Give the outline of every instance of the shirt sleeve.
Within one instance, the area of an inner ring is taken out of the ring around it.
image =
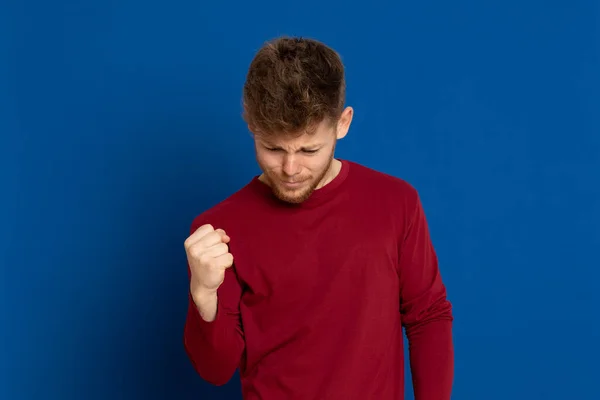
[[[196,372],[206,381],[215,385],[224,385],[229,381],[239,366],[245,345],[239,308],[242,291],[242,287],[238,280],[234,265],[226,270],[224,280],[217,292],[218,301],[216,319],[210,322],[205,321],[201,316],[192,298],[191,293],[188,292],[188,309],[184,329],[184,346],[187,354]],[[192,226],[192,232],[200,225],[196,223]],[[191,277],[191,271],[188,263],[188,277]]]
[[[403,324],[409,344],[409,357],[415,400],[450,400],[454,373],[454,355],[452,339],[452,323],[453,319],[451,305],[447,298],[446,289],[442,281],[436,254],[432,244],[424,211],[418,194],[414,192],[409,208],[410,212],[406,223],[399,254],[400,302]]]

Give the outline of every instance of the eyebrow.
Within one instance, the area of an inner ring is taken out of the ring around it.
[[[303,151],[313,151],[322,147],[323,147],[323,144],[317,143],[319,144],[313,144],[305,146],[303,146],[298,150]],[[263,145],[269,148],[278,149],[282,147],[266,141],[262,141]]]

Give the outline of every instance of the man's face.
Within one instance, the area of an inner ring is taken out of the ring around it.
[[[266,182],[271,188],[276,197],[285,202],[296,204],[300,203],[309,198],[313,191],[321,187],[331,179],[332,165],[337,140],[343,138],[348,130],[352,115],[352,109],[347,108],[336,125],[323,121],[317,127],[314,133],[306,134],[296,137],[265,137],[258,134],[254,134],[257,161],[263,173],[262,180]]]

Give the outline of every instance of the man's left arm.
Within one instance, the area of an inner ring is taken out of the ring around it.
[[[446,289],[439,270],[437,257],[431,240],[428,226],[422,204],[417,193],[413,190],[412,198],[409,202],[407,221],[404,225],[406,228],[399,247],[400,306],[403,324],[409,344],[409,356],[415,400],[450,400],[454,374],[454,353],[452,337],[452,323],[453,319],[451,305],[446,296]]]

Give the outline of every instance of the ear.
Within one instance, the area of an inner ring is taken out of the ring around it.
[[[349,130],[352,121],[353,115],[353,107],[346,107],[342,113],[338,121],[337,126],[337,139],[341,139],[345,137]]]

